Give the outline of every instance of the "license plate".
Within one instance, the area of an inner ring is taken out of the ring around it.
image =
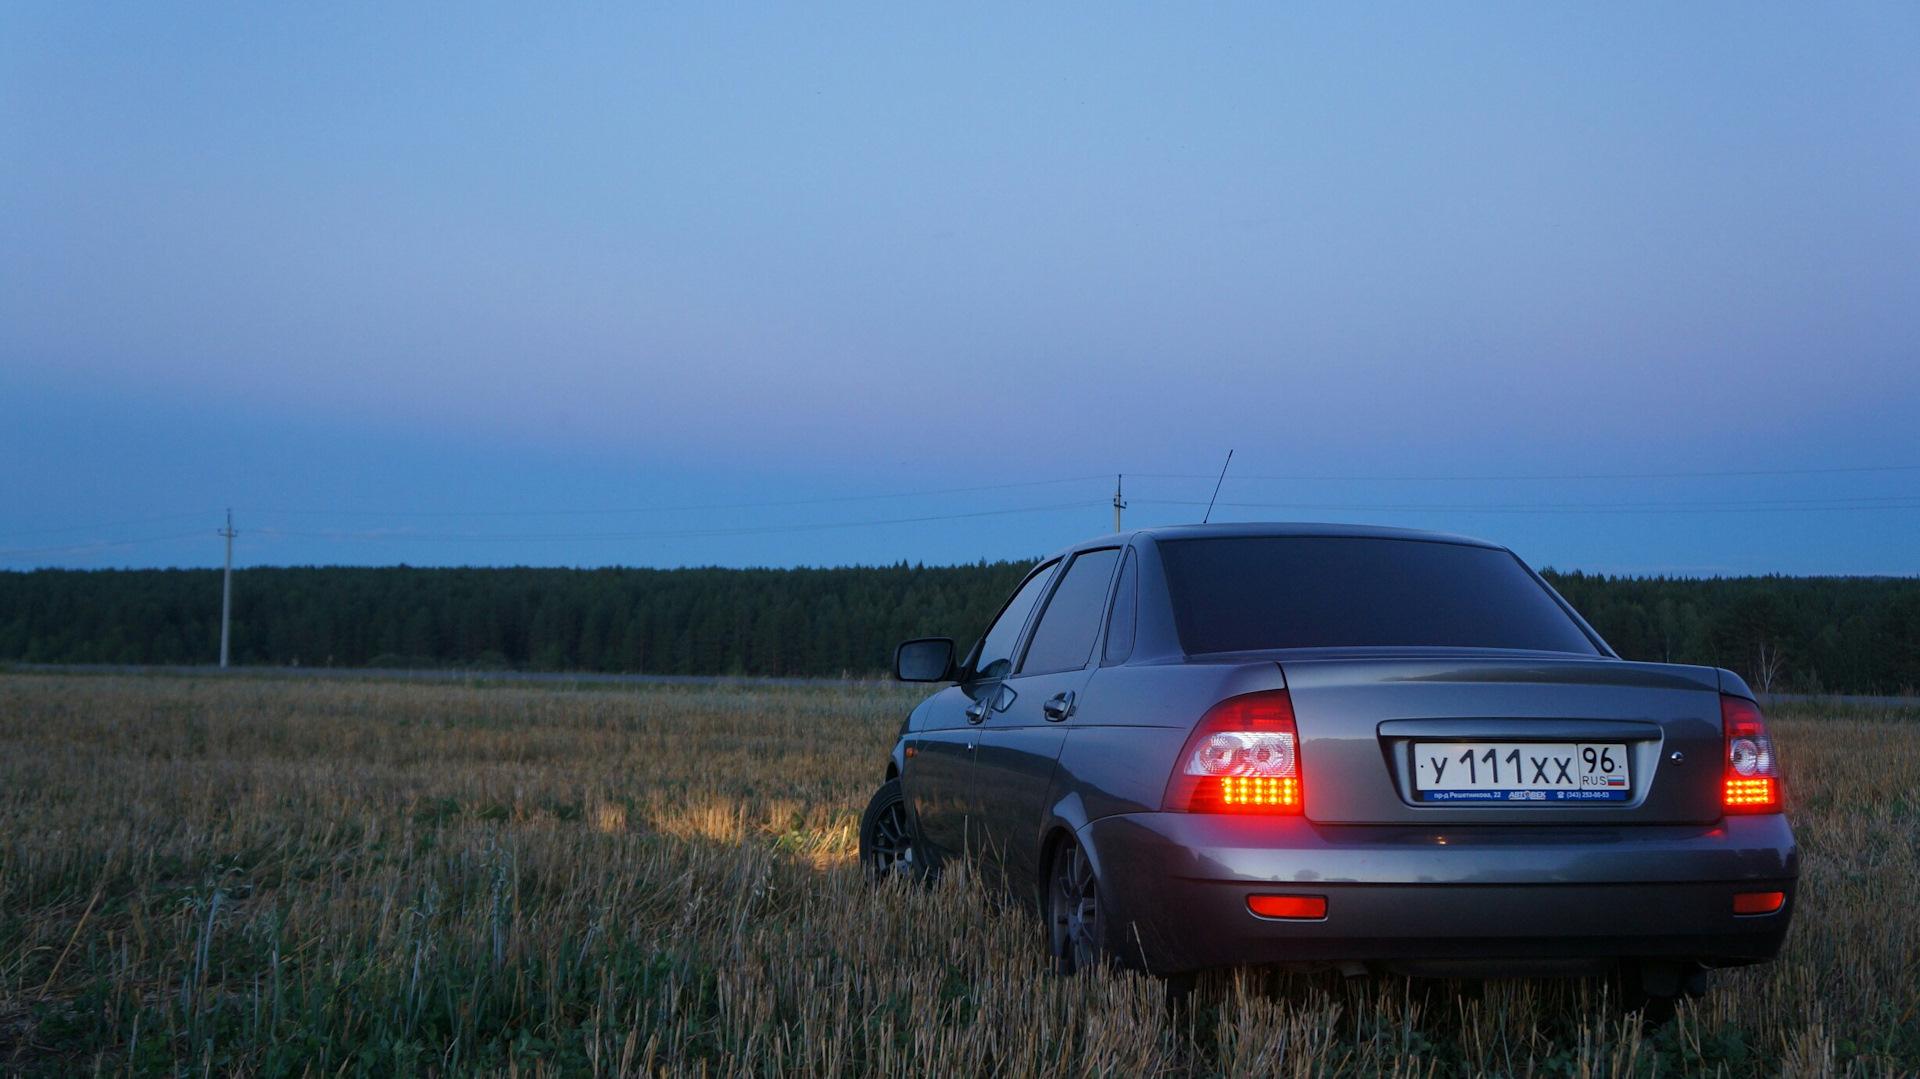
[[[1526,803],[1627,801],[1632,791],[1626,743],[1413,743],[1414,787],[1418,800],[1425,802],[1495,802]]]

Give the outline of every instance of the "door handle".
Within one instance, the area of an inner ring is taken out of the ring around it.
[[[1045,717],[1048,721],[1061,721],[1071,715],[1074,709],[1075,694],[1070,690],[1056,695],[1043,703],[1043,710]]]
[[[986,701],[982,699],[971,704],[966,708],[964,714],[970,723],[977,724],[984,720],[987,706]]]

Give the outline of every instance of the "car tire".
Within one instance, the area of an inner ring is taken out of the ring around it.
[[[877,882],[896,876],[915,881],[927,879],[928,865],[899,781],[897,777],[884,783],[871,798],[862,818],[859,835],[859,861],[870,880]]]
[[[1067,975],[1108,965],[1112,958],[1107,939],[1107,927],[1100,900],[1098,879],[1083,848],[1073,838],[1064,838],[1054,849],[1050,859],[1046,897],[1048,948],[1058,974]]]

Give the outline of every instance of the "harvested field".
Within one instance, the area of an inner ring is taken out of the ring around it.
[[[1920,1070],[1920,717],[1908,711],[1782,710],[1771,715],[1807,866],[1795,930],[1780,962],[1719,976],[1714,993],[1652,1036],[1616,1015],[1600,982],[1433,983],[1233,972],[1204,978],[1184,1013],[1170,1012],[1158,983],[1125,974],[1062,980],[1046,974],[1035,922],[959,879],[928,889],[866,886],[854,864],[856,817],[883,770],[885,749],[917,693],[890,686],[673,686],[608,689],[267,679],[0,675],[0,1073],[28,1075],[1348,1075],[1884,1075]]]

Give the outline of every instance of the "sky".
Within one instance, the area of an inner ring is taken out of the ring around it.
[[[1214,519],[1351,521],[1463,532],[1510,545],[1533,565],[1633,574],[1920,574],[1920,9],[1909,4],[1433,5],[104,5],[20,2],[0,8],[0,568],[219,565],[223,513],[234,511],[236,564],[591,565],[838,565],[1030,557],[1112,529],[1115,476],[1124,473],[1125,527],[1198,520],[1231,449]]]

